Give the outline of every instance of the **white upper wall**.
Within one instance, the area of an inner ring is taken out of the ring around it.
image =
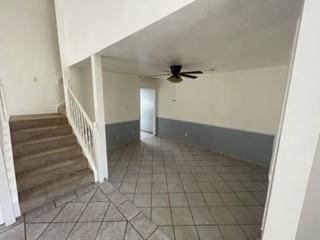
[[[76,0],[56,0],[56,4],[59,8],[58,13],[63,13],[64,30],[67,52],[67,60],[70,65],[80,61],[120,40],[149,25],[168,15],[194,1],[192,0],[164,0],[160,1],[130,0],[84,0],[80,1]]]
[[[110,124],[114,123],[130,121],[137,120],[140,118],[139,113],[139,99],[140,79],[139,77],[122,74],[106,72],[103,72],[104,86],[104,96],[105,114],[106,124]]]
[[[137,120],[139,119],[139,100],[140,78],[133,76],[122,74],[106,72],[103,72],[103,76],[104,82],[103,81],[104,93],[105,121],[108,124]],[[92,121],[94,120],[94,109],[93,107],[91,69],[84,67],[71,67],[71,84],[73,91],[84,109]]]
[[[268,134],[275,134],[278,126],[286,83],[287,71],[287,67],[277,67],[279,68],[255,69],[244,71],[210,74],[201,75],[197,80],[185,79],[182,83],[176,84],[176,102],[172,102],[173,94],[173,84],[164,79],[158,81],[158,117],[204,124],[229,128]]]
[[[26,1],[12,0],[1,0],[0,7],[0,27],[1,31],[0,44],[0,77],[4,84],[8,110],[10,115],[31,114],[52,112],[56,111],[55,107],[61,101],[62,97],[61,87],[56,82],[61,76],[56,26],[53,1],[49,0],[30,0]]]
[[[71,67],[70,70],[70,82],[72,90],[78,100],[87,114],[89,118],[93,121],[95,120],[93,102],[93,97],[92,80],[91,69],[89,68]]]

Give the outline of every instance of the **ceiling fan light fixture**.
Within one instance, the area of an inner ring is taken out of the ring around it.
[[[173,83],[179,83],[183,81],[183,79],[178,75],[174,75],[170,76],[167,80]]]

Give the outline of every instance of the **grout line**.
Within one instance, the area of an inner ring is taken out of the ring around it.
[[[97,191],[97,189],[95,189],[94,193],[91,197],[86,204],[86,205],[78,217],[74,222],[74,225],[73,226],[67,235],[65,239],[66,239],[70,236],[72,232],[75,228],[75,227],[83,215],[92,199],[93,198]]]
[[[166,179],[167,191],[168,189],[167,193],[169,201],[169,208],[170,212],[171,220],[172,227],[174,240],[176,239],[176,235],[173,221],[173,217],[171,204],[170,195],[169,191],[168,178],[166,170],[165,171],[165,175]],[[166,169],[166,166],[165,167]]]
[[[49,227],[54,221],[57,217],[62,211],[65,207],[66,205],[65,203],[64,205],[56,215],[51,221],[52,222],[49,222],[47,226],[41,233],[38,237],[37,239],[41,239],[40,238],[46,231]]]
[[[123,236],[123,240],[125,240],[127,231],[127,228],[129,223],[130,222],[126,221],[126,224]]]

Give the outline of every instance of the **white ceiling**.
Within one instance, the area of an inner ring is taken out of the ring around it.
[[[284,65],[288,64],[288,58],[297,20],[304,0],[196,0],[195,2],[163,19],[101,51],[103,58],[104,69],[108,71],[145,76],[159,74],[164,70],[168,70],[171,64],[180,64],[184,66],[184,70],[206,70],[214,68],[219,72]]]

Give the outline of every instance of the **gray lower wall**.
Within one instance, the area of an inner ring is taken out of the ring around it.
[[[134,141],[139,141],[140,137],[140,125],[139,120],[134,120],[136,121],[120,122],[122,123],[107,124],[106,127],[106,133],[107,143],[108,147],[113,147],[121,145],[127,144]]]
[[[274,136],[263,134],[232,129],[200,124],[161,118],[157,118],[157,136],[173,139],[176,139],[183,142],[189,143],[227,154],[228,155],[232,155],[247,160],[256,162],[260,164],[268,166],[269,165],[272,153]],[[185,136],[186,132],[188,136]]]

